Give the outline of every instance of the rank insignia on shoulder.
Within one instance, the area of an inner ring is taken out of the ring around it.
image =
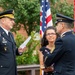
[[[62,35],[61,38],[65,36],[66,35]]]
[[[2,38],[2,43],[6,43],[8,42],[4,39],[6,38]]]

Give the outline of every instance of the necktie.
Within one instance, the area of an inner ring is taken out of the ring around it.
[[[13,42],[11,33],[9,31],[8,33],[9,39]]]

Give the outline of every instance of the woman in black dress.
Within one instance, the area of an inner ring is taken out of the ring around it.
[[[44,33],[43,37],[41,41],[41,47],[39,52],[39,56],[40,66],[40,75],[53,75],[53,65],[52,63],[52,66],[51,66],[47,68],[44,67],[44,55],[45,57],[47,53],[50,54],[48,53],[52,53],[55,47],[55,45],[54,44],[57,37],[56,30],[53,26],[51,26],[47,28]],[[41,53],[44,52],[43,54]]]

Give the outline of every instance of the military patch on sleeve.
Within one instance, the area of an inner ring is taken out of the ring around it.
[[[6,39],[3,37],[2,39],[2,43],[7,43]]]

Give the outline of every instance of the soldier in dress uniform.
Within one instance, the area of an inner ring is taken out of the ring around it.
[[[54,75],[75,75],[75,35],[72,29],[74,20],[71,18],[67,16],[65,16],[61,14],[57,14],[56,17],[57,15],[56,25],[57,33],[59,33],[60,37],[56,40],[55,44],[55,48],[53,52],[50,54],[48,54],[44,51],[41,52],[44,54],[46,55],[44,56],[45,58],[45,63],[44,61],[45,67],[47,67],[54,63]]]
[[[15,43],[14,38],[11,32],[10,31],[13,27],[15,23],[14,20],[15,20],[14,15],[14,13],[12,9],[8,10],[4,12],[1,12],[0,15],[0,75],[17,75],[16,61],[15,56],[18,55],[24,51],[25,50],[21,48],[17,48]],[[10,36],[9,38],[9,34],[10,32]]]

